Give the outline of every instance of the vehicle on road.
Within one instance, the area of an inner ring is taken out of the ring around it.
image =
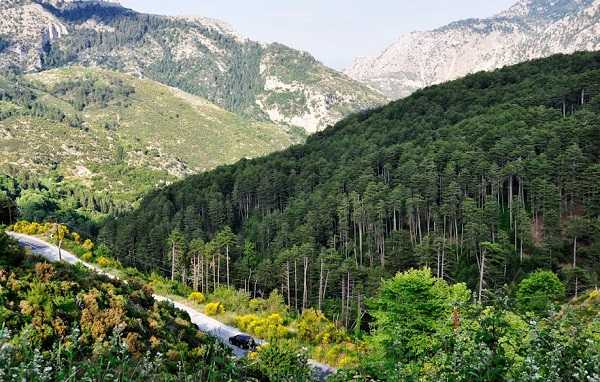
[[[242,349],[252,351],[256,350],[257,346],[257,345],[253,337],[246,335],[242,334],[238,334],[229,338],[229,343],[234,346],[236,346]]]

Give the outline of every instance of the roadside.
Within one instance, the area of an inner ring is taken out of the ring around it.
[[[228,342],[230,337],[239,334],[245,334],[236,328],[227,325],[206,315],[191,307],[165,296],[154,294],[153,297],[158,301],[166,301],[172,303],[175,307],[188,313],[192,322],[199,328],[199,330],[217,338],[227,346],[231,348],[235,356],[239,358],[246,356],[247,351],[232,345]],[[40,239],[32,236],[11,232],[6,233],[17,240],[22,247],[29,248],[33,253],[42,257],[51,262],[55,262],[59,261],[59,248]],[[113,279],[119,278],[113,274],[107,272],[97,266],[83,261],[68,251],[62,249],[60,250],[62,261],[74,265],[79,264],[98,273]],[[336,369],[310,359],[309,364],[318,380],[324,381],[330,375],[336,372]],[[256,343],[263,344],[262,340],[255,338]]]

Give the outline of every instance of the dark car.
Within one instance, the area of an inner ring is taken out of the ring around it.
[[[234,346],[247,350],[255,350],[257,346],[257,345],[254,339],[250,336],[242,334],[238,334],[229,338],[229,343]]]

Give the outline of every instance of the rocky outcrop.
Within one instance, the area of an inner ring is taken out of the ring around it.
[[[488,19],[473,19],[456,22],[432,31],[405,34],[377,57],[356,59],[351,68],[344,72],[349,76],[372,86],[392,98],[404,97],[421,88],[455,79],[477,71],[490,70],[559,53],[571,53],[582,50],[600,50],[600,0],[521,0],[506,11]]]

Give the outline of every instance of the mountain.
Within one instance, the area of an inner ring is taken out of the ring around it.
[[[205,99],[156,82],[105,69],[72,66],[19,76],[0,77],[0,169],[5,172],[25,172],[39,176],[53,172],[64,178],[85,186],[96,193],[111,193],[122,199],[133,200],[146,190],[187,175],[204,171],[245,158],[261,156],[286,147],[304,138],[298,137],[294,141],[289,132],[269,122],[259,122],[227,111]]]
[[[186,179],[146,195],[136,210],[106,221],[99,236],[122,262],[147,270],[168,268],[170,262],[166,239],[176,233],[182,248],[195,239],[212,240],[226,226],[231,228],[239,240],[231,249],[228,268],[238,288],[250,285],[265,294],[277,288],[285,294],[291,307],[301,298],[303,306],[321,307],[331,317],[341,317],[346,323],[361,315],[361,302],[373,294],[381,278],[409,269],[424,266],[454,282],[463,282],[486,297],[535,269],[554,269],[567,284],[570,296],[597,284],[599,272],[597,254],[600,247],[600,81],[600,52],[554,56],[488,72],[480,72],[446,84],[429,87],[384,107],[351,116],[324,131],[309,137],[306,143],[262,158],[246,160]],[[181,272],[189,274],[188,262],[183,263]]]
[[[600,0],[521,0],[506,11],[488,19],[470,19],[456,22],[432,31],[406,33],[377,57],[359,58],[344,73],[375,88],[392,98],[404,97],[421,88],[455,79],[477,71],[490,70],[558,53],[572,53],[576,51],[592,51],[600,49]]]
[[[376,91],[324,66],[307,53],[294,50],[279,44],[263,44],[251,41],[235,33],[231,27],[220,21],[197,17],[171,17],[141,14],[125,8],[114,2],[98,1],[54,1],[8,0],[0,4],[0,67],[12,67],[29,72],[69,65],[100,66],[155,80],[205,98],[230,111],[260,120],[299,127],[310,133],[321,130],[352,112],[370,108],[384,103],[385,97]]]

